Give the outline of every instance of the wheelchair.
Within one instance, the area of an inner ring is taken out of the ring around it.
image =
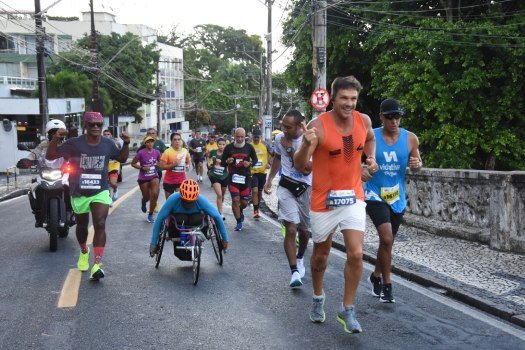
[[[222,266],[223,262],[223,253],[222,238],[213,218],[206,214],[201,213],[195,214],[170,214],[163,222],[159,235],[157,243],[158,249],[155,258],[155,269],[159,266],[166,241],[172,241],[174,245],[174,253],[180,261],[191,261],[193,265],[193,284],[196,286],[199,278],[200,266],[202,251],[202,242],[206,240],[210,240],[218,263]]]

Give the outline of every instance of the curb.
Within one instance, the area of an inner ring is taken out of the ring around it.
[[[458,289],[439,280],[412,270],[408,268],[400,267],[392,265],[392,272],[402,277],[425,287],[440,289],[444,291],[442,294],[464,303],[475,308],[493,315],[518,326],[525,328],[525,315],[517,314],[513,311],[489,300],[479,297],[473,297],[469,294],[463,292]],[[376,261],[375,253],[363,251],[363,260],[375,265]],[[276,220],[277,216],[263,201],[264,204],[259,207]],[[332,241],[332,247],[342,252],[346,251],[345,246],[338,242]]]
[[[1,202],[18,197],[24,195],[28,192],[28,189],[18,189],[14,191],[9,193],[4,196],[0,197],[0,202]]]

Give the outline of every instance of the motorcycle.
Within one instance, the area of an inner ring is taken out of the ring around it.
[[[35,217],[35,227],[44,227],[49,234],[49,251],[57,251],[58,237],[64,238],[68,236],[70,226],[74,224],[74,219],[70,205],[65,204],[69,200],[69,175],[72,170],[70,164],[62,159],[51,161],[47,161],[44,157],[34,160],[25,158],[18,161],[17,168],[22,169],[31,169],[31,173],[37,175],[28,193],[31,208]],[[19,144],[17,149],[33,153],[27,146]]]

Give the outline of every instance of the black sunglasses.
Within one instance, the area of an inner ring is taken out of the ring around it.
[[[383,117],[388,120],[397,119],[401,119],[402,115],[403,114],[397,113],[390,113],[388,114],[383,114]]]
[[[95,127],[102,128],[104,124],[101,122],[88,122],[87,125],[92,128]]]

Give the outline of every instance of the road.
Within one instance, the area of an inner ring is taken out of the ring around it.
[[[447,298],[434,291],[394,276],[396,304],[382,304],[369,293],[366,278],[370,273],[370,265],[366,264],[357,297],[357,315],[365,333],[354,335],[345,334],[335,318],[342,294],[344,255],[333,249],[325,278],[327,321],[323,324],[311,324],[307,315],[311,300],[311,282],[308,266],[303,288],[291,291],[288,285],[290,275],[283,250],[279,224],[266,217],[254,223],[248,214],[244,232],[233,232],[234,221],[227,196],[226,221],[230,236],[230,247],[222,267],[217,264],[209,242],[205,242],[199,284],[193,287],[191,265],[173,256],[172,247],[167,244],[159,269],[154,269],[154,262],[148,254],[152,226],[140,210],[140,192],[136,190],[136,170],[124,167],[124,181],[120,185],[121,198],[114,207],[107,221],[108,240],[104,261],[106,276],[100,283],[90,282],[87,274],[75,271],[78,247],[73,230],[67,238],[59,240],[58,252],[49,252],[46,231],[35,227],[26,196],[0,203],[1,244],[0,249],[0,349],[76,349],[81,348],[104,349],[159,349],[164,348],[187,349],[341,349],[346,348],[369,349],[512,349],[525,348],[525,333],[522,329]],[[205,181],[202,191],[213,200],[209,183]]]

